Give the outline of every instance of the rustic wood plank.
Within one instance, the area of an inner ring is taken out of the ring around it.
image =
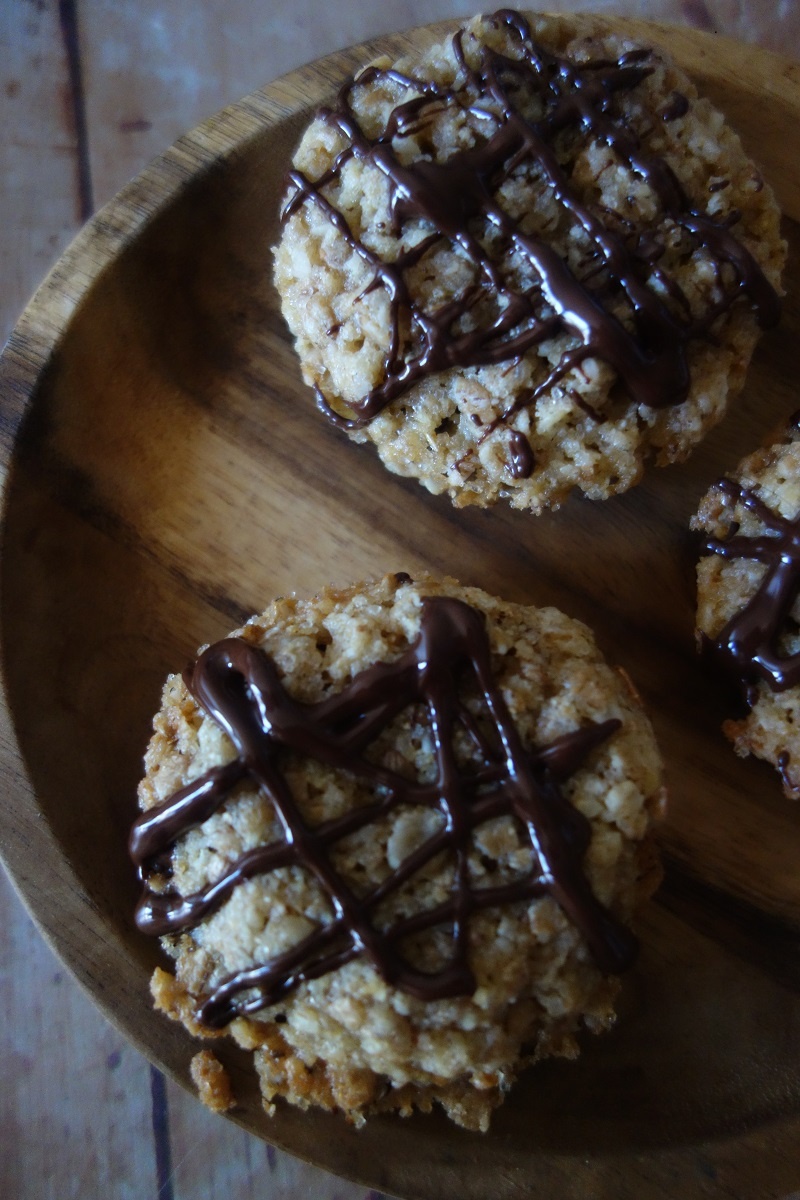
[[[249,1133],[216,1117],[171,1081],[167,1090],[170,1118],[172,1165],[171,1181],[173,1200],[261,1200],[267,1194],[271,1200],[299,1200],[308,1196],[316,1200],[392,1200],[338,1178],[254,1138]]]
[[[146,0],[141,4],[118,4],[111,0],[81,0],[80,19],[92,176],[99,204],[113,195],[144,163],[205,117],[287,71],[322,54],[381,33],[459,14],[464,9],[458,0],[435,0],[427,5],[415,0],[395,0],[390,4],[363,9],[355,3],[325,4],[317,0],[300,0],[289,9],[282,6],[254,6],[246,1],[215,0],[188,8],[178,0]]]
[[[135,1200],[151,1195],[154,1178],[147,1062],[98,1012],[38,934],[6,878],[0,870],[0,1009],[6,1016],[0,1037],[5,1082],[0,1090],[0,1126],[3,1130],[0,1158],[0,1194],[18,1197],[58,1196],[68,1200],[102,1191]],[[91,211],[81,164],[69,40],[57,3],[27,3],[0,6],[0,129],[0,262],[3,266],[3,291],[0,300],[0,341],[4,341],[31,292]]]
[[[144,0],[139,4],[119,4],[112,0],[79,0],[79,18],[92,180],[97,203],[104,203],[149,160],[202,119],[280,75],[323,54],[387,33],[466,14],[462,0],[393,0],[385,4],[361,5],[349,0],[334,5],[321,0],[298,0],[290,6],[254,6],[247,0],[211,0],[188,9],[180,0]],[[800,9],[795,5],[764,5],[721,0],[547,0],[547,12],[590,11],[684,24],[753,42],[791,56],[793,46],[800,50]]]
[[[4,342],[30,294],[85,219],[78,182],[78,147],[68,60],[59,20],[58,5],[26,2],[0,6],[0,213],[0,261],[3,265],[3,294],[0,300],[0,343]]]
[[[68,1200],[103,1194],[138,1200],[154,1195],[155,1167],[152,1151],[149,1066],[140,1054],[102,1017],[45,944],[14,894],[4,873],[0,871],[0,917],[4,934],[0,946],[0,1003],[5,1016],[2,1040],[3,1086],[0,1090],[0,1127],[3,1131],[0,1155],[0,1194],[17,1198],[50,1197]]]

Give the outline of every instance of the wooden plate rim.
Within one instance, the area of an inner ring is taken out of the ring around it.
[[[331,54],[296,69],[206,119],[151,162],[83,227],[46,277],[22,313],[0,357],[0,547],[4,548],[10,472],[23,422],[35,403],[38,385],[82,301],[118,254],[178,197],[189,181],[243,148],[269,128],[307,108],[314,109],[333,89],[335,81],[381,53],[396,56],[454,31],[460,22],[448,20],[385,36]],[[154,1058],[152,1047],[125,1026],[114,1007],[112,991],[97,994],[83,954],[60,941],[57,927],[49,921],[38,880],[43,874],[64,880],[71,903],[63,917],[85,926],[87,938],[113,945],[110,924],[72,871],[55,836],[43,820],[19,745],[0,658],[0,770],[5,802],[0,807],[0,858],[16,891],[44,938],[106,1017],[141,1052],[187,1090],[194,1091],[188,1077]],[[721,47],[740,75],[775,79],[782,96],[800,116],[800,65],[774,53],[721,36],[665,23],[588,14],[598,33],[613,31],[662,45],[695,77],[701,62],[712,77],[716,53]],[[628,1180],[669,1183],[676,1170],[701,1150],[710,1164],[724,1158],[727,1168],[765,1150],[757,1129],[742,1136],[632,1154],[615,1163]],[[777,1118],[770,1127],[771,1154],[798,1144],[800,1117]],[[498,1198],[535,1194],[510,1179],[496,1179]],[[310,1155],[284,1147],[320,1167],[332,1169],[326,1154]],[[5,575],[12,567],[0,551],[0,607],[5,593]],[[376,1185],[376,1179],[357,1172],[347,1176],[366,1186]],[[309,97],[304,104],[293,99],[299,84]],[[26,866],[34,857],[39,867],[34,879]],[[709,1178],[696,1193],[709,1195]],[[420,1200],[430,1200],[432,1192],[420,1191]],[[392,1188],[384,1174],[379,1186]],[[2,645],[9,633],[1,627]]]

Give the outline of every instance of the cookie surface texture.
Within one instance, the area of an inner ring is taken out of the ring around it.
[[[746,457],[732,474],[708,490],[691,525],[705,536],[707,554],[699,559],[697,627],[710,658],[740,693],[747,715],[725,722],[723,729],[740,755],[753,754],[773,764],[781,773],[785,795],[800,800],[800,533],[800,432],[795,422],[783,439]]]
[[[593,36],[592,18],[524,16],[507,11],[475,20],[418,59],[380,60],[363,71],[309,127],[293,159],[274,274],[306,382],[316,389],[319,407],[356,441],[373,442],[385,466],[464,506],[498,501],[535,512],[559,505],[574,488],[597,500],[636,484],[648,458],[662,465],[684,459],[740,391],[759,328],[777,320],[779,279],[785,253],[774,196],[721,116],[660,51],[615,36]]]
[[[231,638],[208,648],[185,677],[169,678],[147,756],[134,847],[146,885],[137,917],[141,929],[160,934],[175,971],[157,970],[152,983],[157,1006],[201,1037],[229,1033],[253,1053],[267,1108],[277,1099],[338,1110],[358,1124],[373,1112],[427,1110],[437,1101],[459,1124],[482,1130],[521,1067],[545,1056],[577,1054],[576,1033],[610,1026],[620,970],[630,963],[635,946],[628,924],[658,881],[650,827],[662,801],[661,763],[650,725],[627,681],[604,663],[587,628],[556,611],[503,602],[477,589],[399,575],[344,591],[327,590],[314,600],[280,599]]]

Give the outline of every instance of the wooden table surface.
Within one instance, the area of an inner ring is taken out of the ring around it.
[[[311,58],[378,34],[471,11],[458,0],[295,0],[286,6],[227,0],[0,0],[0,260],[3,282],[0,298],[0,342],[5,340],[28,297],[83,222],[149,160],[189,128],[224,105]],[[129,1200],[248,1200],[252,1198],[340,1200],[378,1200],[379,1194],[337,1179],[277,1151],[210,1113],[155,1070],[103,1019],[47,948],[0,870],[0,987],[2,1086],[0,1090],[0,1197],[107,1197]],[[615,3],[547,3],[549,10],[587,9],[666,20],[723,32],[800,59],[800,3],[751,0],[619,0]],[[795,1191],[779,1200],[800,1199],[800,1151]]]

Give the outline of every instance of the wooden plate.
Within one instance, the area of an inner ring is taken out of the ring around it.
[[[0,601],[8,719],[3,745],[0,826],[4,861],[41,929],[105,1012],[153,1060],[184,1084],[196,1047],[185,1033],[151,1011],[147,982],[161,951],[131,925],[136,886],[125,848],[142,754],[163,676],[275,595],[400,569],[448,573],[515,600],[554,604],[592,624],[607,655],[630,671],[650,707],[667,761],[673,802],[662,835],[668,877],[642,928],[643,958],[626,985],[618,1029],[587,1045],[578,1063],[548,1063],[526,1075],[484,1136],[465,1134],[438,1117],[376,1120],[357,1133],[336,1117],[281,1108],[271,1120],[260,1109],[252,1071],[232,1046],[219,1052],[234,1074],[243,1126],[302,1157],[385,1191],[418,1198],[781,1195],[800,1182],[800,810],[782,798],[777,775],[762,764],[737,760],[719,735],[723,701],[698,667],[693,648],[693,553],[686,522],[707,485],[770,434],[799,405],[796,390],[800,290],[795,271],[800,233],[800,69],[762,52],[693,32],[622,22],[636,37],[665,44],[734,122],[781,196],[791,250],[784,320],[762,340],[739,407],[687,465],[653,473],[631,494],[600,505],[574,499],[555,515],[534,519],[501,510],[463,512],[384,471],[369,451],[353,446],[319,419],[300,377],[269,278],[282,175],[303,123],[349,71],[381,50],[394,55],[443,35],[442,25],[331,56],[260,91],[189,134],[134,182],[82,232],[25,312],[2,360],[2,457],[6,475]]]

